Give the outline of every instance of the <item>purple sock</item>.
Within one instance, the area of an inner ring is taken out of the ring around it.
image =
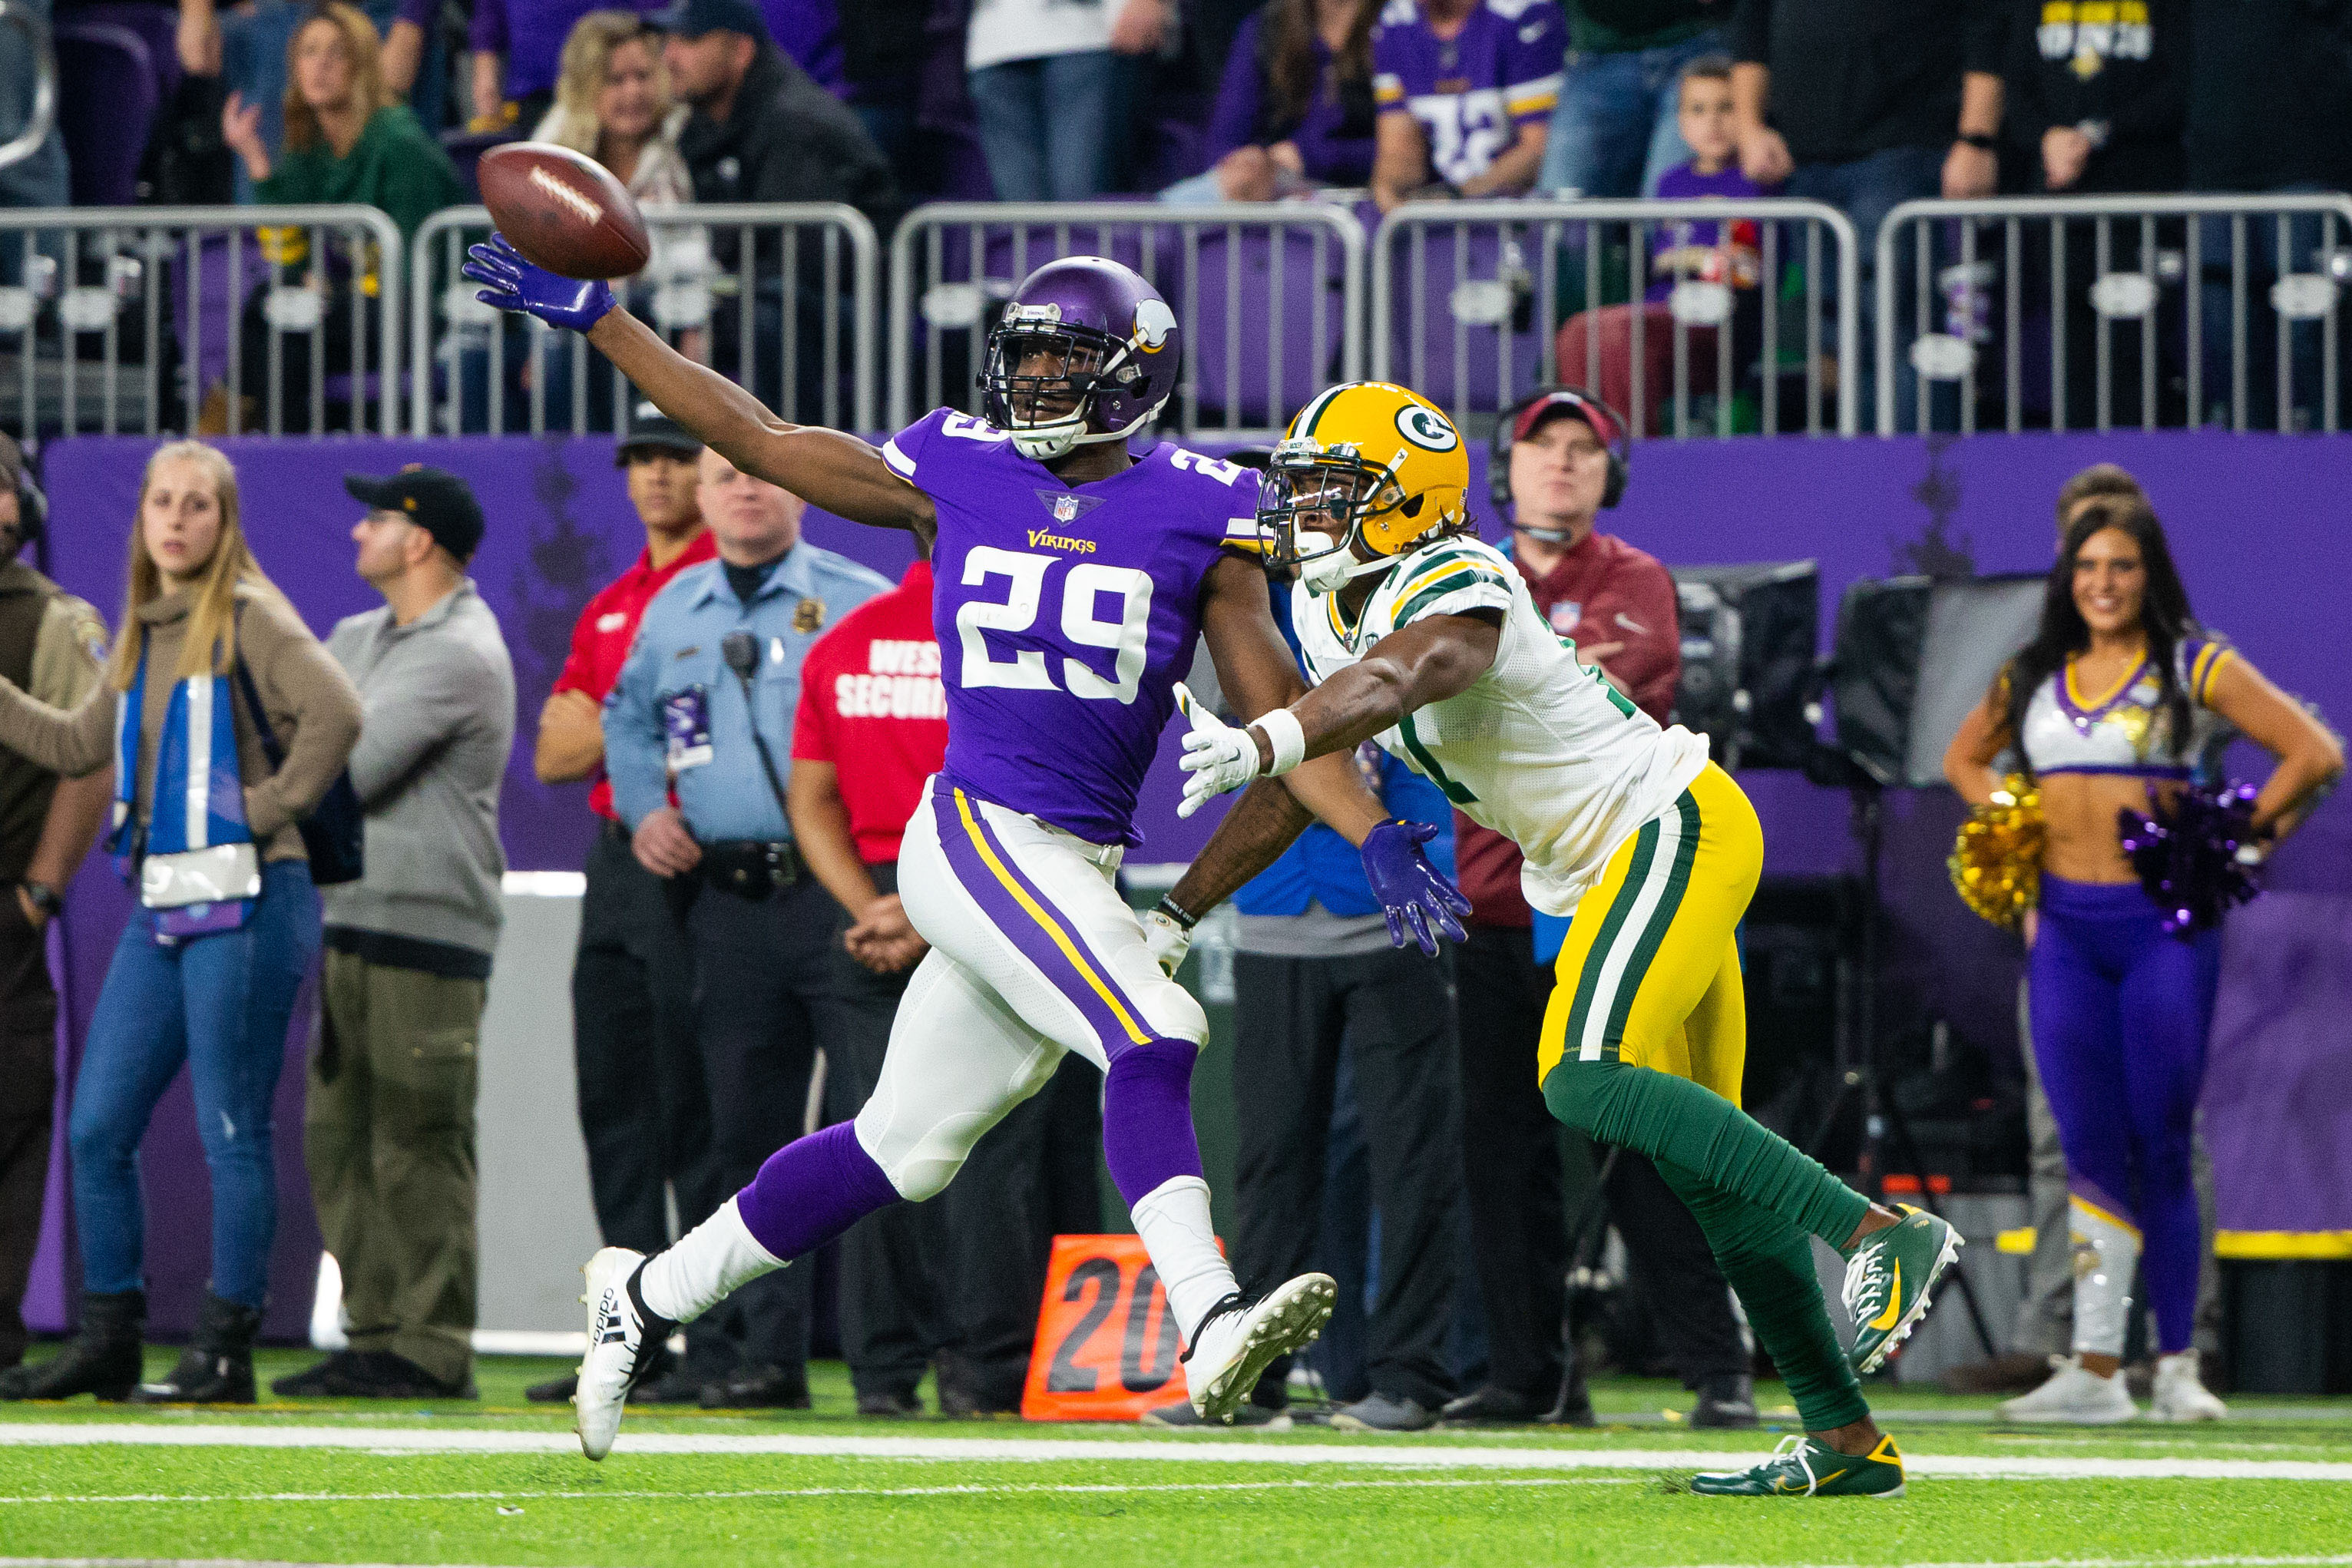
[[[856,1141],[853,1122],[842,1122],[787,1144],[766,1160],[752,1181],[737,1194],[738,1212],[753,1237],[774,1257],[790,1262],[835,1238],[864,1215],[901,1200],[885,1173]]]
[[[1190,1086],[1199,1047],[1188,1040],[1158,1038],[1127,1048],[1112,1059],[1106,1079],[1103,1116],[1105,1154],[1114,1182],[1129,1206],[1177,1176],[1202,1177],[1203,1172],[1191,1114]]]

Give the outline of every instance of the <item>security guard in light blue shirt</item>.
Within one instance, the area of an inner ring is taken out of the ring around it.
[[[853,963],[842,947],[843,910],[799,861],[784,803],[802,661],[811,644],[843,614],[891,586],[882,576],[799,539],[801,500],[704,451],[697,498],[716,541],[719,559],[684,571],[647,605],[632,652],[605,703],[604,727],[614,799],[640,863],[668,880],[694,954],[697,1026],[710,1107],[718,1191],[747,1185],[769,1154],[801,1135],[815,1049],[837,1030],[888,1028],[898,988]],[[706,1406],[806,1408],[811,1270],[795,1268],[767,1276],[730,1299],[740,1308],[737,1365],[701,1392]]]

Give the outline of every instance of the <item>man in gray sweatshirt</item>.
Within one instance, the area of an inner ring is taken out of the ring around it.
[[[323,1239],[341,1268],[351,1348],[272,1385],[278,1394],[350,1397],[470,1397],[477,1283],[475,1106],[479,1026],[502,917],[498,800],[515,728],[515,677],[497,621],[464,573],[485,528],[481,509],[463,479],[432,468],[414,468],[384,479],[347,478],[349,492],[370,509],[354,529],[358,573],[385,597],[385,607],[341,620],[327,643],[363,698],[363,728],[348,769],[365,812],[365,874],[358,880],[325,889],[325,1034],[309,1075],[304,1150]]]

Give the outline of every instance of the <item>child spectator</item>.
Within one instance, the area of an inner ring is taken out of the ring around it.
[[[1560,330],[1557,345],[1560,377],[1586,381],[1592,367],[1594,336],[1599,340],[1597,388],[1604,401],[1627,411],[1640,431],[1656,430],[1664,400],[1674,390],[1675,291],[1685,284],[1713,285],[1729,291],[1728,300],[1711,290],[1685,294],[1689,389],[1694,394],[1726,394],[1717,384],[1717,322],[1727,318],[1734,326],[1734,376],[1741,374],[1755,351],[1761,310],[1759,226],[1753,221],[1682,218],[1659,223],[1651,229],[1646,264],[1649,280],[1641,307],[1643,362],[1641,397],[1634,398],[1631,373],[1633,305],[1615,305],[1574,315]],[[1719,54],[1696,59],[1682,72],[1676,125],[1694,156],[1660,175],[1659,199],[1755,198],[1768,194],[1744,174],[1738,160],[1729,58]]]

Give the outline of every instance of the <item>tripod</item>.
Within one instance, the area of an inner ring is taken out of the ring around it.
[[[1885,805],[1885,788],[1857,767],[1850,785],[1853,828],[1863,850],[1864,867],[1861,930],[1850,1026],[1837,1031],[1839,1081],[1811,1138],[1798,1145],[1811,1153],[1821,1150],[1851,1100],[1860,1102],[1864,1135],[1857,1172],[1880,1198],[1894,1158],[1918,1179],[1920,1204],[1942,1218],[1925,1164],[1896,1098],[1887,1090],[1878,1064],[1875,1013],[1880,967],[1879,930],[1884,905],[1881,883]],[[1949,1276],[1963,1298],[1972,1327],[1985,1355],[1998,1350],[1967,1271],[1956,1268]]]

